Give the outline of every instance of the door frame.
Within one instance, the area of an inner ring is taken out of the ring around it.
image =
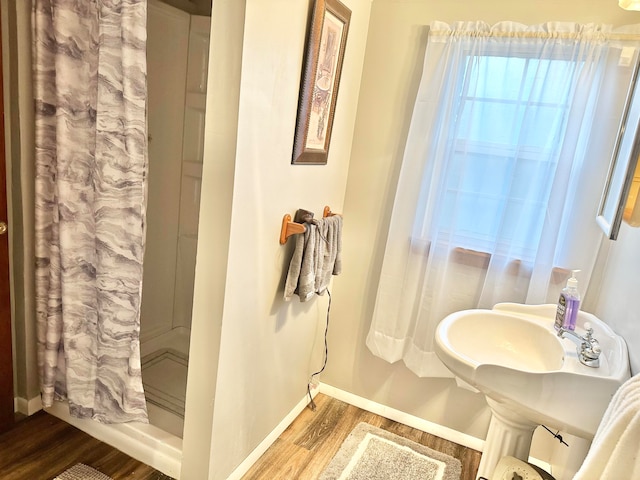
[[[12,335],[11,312],[10,276],[9,267],[9,236],[6,230],[0,234],[0,432],[9,428],[14,422],[15,411],[14,406]],[[0,221],[8,225],[6,161],[5,140],[5,121],[3,68],[0,69]],[[3,64],[3,55],[2,48],[0,48],[0,68]],[[0,20],[0,39],[2,31]]]

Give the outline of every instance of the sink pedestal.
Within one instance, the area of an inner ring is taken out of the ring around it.
[[[477,477],[483,477],[491,479],[495,468],[499,460],[505,456],[512,456],[524,461],[528,461],[533,434],[538,425],[512,412],[500,404],[487,397],[487,402],[492,412],[492,416],[479,467]]]
[[[602,416],[618,388],[629,379],[630,370],[628,350],[625,341],[604,322],[588,312],[579,311],[576,332],[586,332],[588,322],[601,348],[600,365],[597,369],[581,363],[574,342],[561,339],[554,328],[557,306],[553,304],[537,305],[522,305],[502,302],[491,309],[472,309],[449,314],[439,323],[434,336],[434,351],[453,374],[484,394],[492,411],[492,418],[479,468],[479,475],[491,478],[497,464],[503,456],[511,456],[527,462],[534,430],[540,424],[590,439],[596,431]],[[580,338],[586,342],[587,334]]]

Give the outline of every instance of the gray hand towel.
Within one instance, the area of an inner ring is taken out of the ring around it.
[[[315,293],[322,295],[326,291],[332,275],[336,275],[340,273],[342,268],[341,255],[341,247],[342,217],[336,216],[327,217],[318,222],[317,227],[319,232],[316,241],[316,250],[315,254],[316,258]]]
[[[326,290],[332,275],[338,275],[341,271],[341,250],[342,216],[333,216],[317,220],[307,224],[305,233],[296,235],[296,243],[285,284],[284,299],[288,301],[292,298],[293,294],[298,294],[301,302],[308,301],[315,293],[323,295]]]
[[[309,267],[309,260],[305,255],[308,250],[307,245],[315,246],[315,229],[310,228],[312,225],[306,225],[306,229],[304,233],[295,235],[295,249],[290,263],[285,285],[284,298],[287,301],[291,300],[294,293],[298,293],[298,286],[304,262],[305,278],[308,274]]]

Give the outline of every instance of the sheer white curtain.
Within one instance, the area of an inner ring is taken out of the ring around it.
[[[594,221],[617,130],[638,54],[637,27],[613,31],[608,26],[550,23],[531,27],[507,21],[491,26],[478,22],[447,24],[435,22],[431,25],[420,86],[417,96],[397,188],[371,328],[366,342],[371,352],[390,362],[401,360],[419,376],[451,376],[432,351],[436,324],[451,312],[471,308],[490,308],[498,302],[555,303],[570,269],[579,269],[580,290],[585,293],[602,236]]]

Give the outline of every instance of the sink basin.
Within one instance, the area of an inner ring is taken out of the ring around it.
[[[490,310],[471,310],[452,314],[440,325],[438,341],[442,350],[446,350],[452,358],[448,359],[449,364],[454,363],[456,374],[466,380],[472,380],[475,369],[481,365],[496,365],[529,372],[546,372],[560,370],[564,361],[564,350],[561,340],[541,323],[506,312]]]
[[[579,362],[575,343],[568,339],[559,339],[553,326],[556,305],[527,305],[504,303],[496,305],[492,310],[470,310],[453,313],[445,318],[437,328],[435,338],[435,352],[441,360],[456,376],[486,395],[490,399],[529,421],[588,439],[592,439],[604,412],[616,390],[630,375],[627,347],[623,339],[617,335],[603,322],[593,315],[582,311],[578,314],[576,332],[583,336],[585,322],[589,322],[594,331],[593,336],[599,341],[602,351],[599,368],[588,367]]]

